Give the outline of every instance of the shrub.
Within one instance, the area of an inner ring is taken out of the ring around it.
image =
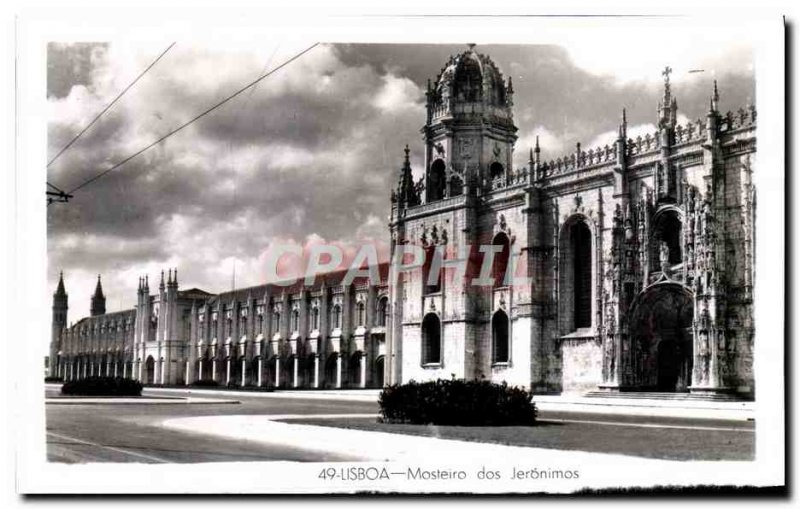
[[[117,377],[93,376],[82,379],[69,381],[62,385],[60,394],[67,395],[96,396],[141,396],[142,384],[138,381],[126,378]]]
[[[58,376],[46,376],[44,380],[45,384],[46,383],[63,382],[63,378]]]
[[[207,380],[197,380],[191,383],[190,385],[196,387],[216,387],[220,385],[217,381],[211,380],[205,379]]]
[[[465,381],[453,379],[419,383],[413,381],[407,384],[390,385],[384,388],[380,395],[379,401],[382,420],[389,423],[402,423],[471,426],[492,426],[531,425],[535,424],[537,412],[531,393],[524,389],[482,380]]]

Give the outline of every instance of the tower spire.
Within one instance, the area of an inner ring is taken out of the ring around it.
[[[404,151],[404,160],[399,177],[397,197],[398,195],[398,202],[404,205],[417,205],[419,202],[414,185],[412,172],[410,164],[410,150],[408,145],[406,144]]]
[[[659,103],[658,114],[659,112],[659,121],[658,119],[659,128],[670,128],[674,127],[677,120],[677,103],[676,98],[672,96],[671,91],[670,75],[673,71],[670,66],[666,66],[661,74],[664,76],[664,92],[662,100]]]
[[[101,276],[99,273],[97,277],[97,282],[94,295],[96,297],[103,297],[103,293],[101,281]]]
[[[66,293],[63,278],[63,271],[60,272],[59,280],[57,288],[55,295],[59,297],[66,296]]]
[[[60,352],[63,347],[62,334],[67,325],[68,299],[63,280],[63,272],[60,272],[58,285],[53,297],[52,317],[51,328],[51,339],[49,351],[48,370],[50,376],[58,376],[59,369],[63,369],[62,361],[60,358]]]
[[[105,314],[106,310],[105,306],[106,302],[106,299],[103,292],[101,281],[101,276],[98,274],[97,282],[94,294],[91,300],[91,311],[90,309],[91,316],[95,316]]]
[[[719,93],[716,78],[713,82],[713,90],[711,98],[711,111],[718,112],[719,104]]]
[[[671,91],[670,80],[669,76],[673,71],[670,66],[666,66],[662,73],[664,77],[664,105],[671,103]]]

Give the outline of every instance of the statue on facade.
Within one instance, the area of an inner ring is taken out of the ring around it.
[[[659,258],[661,267],[661,271],[665,273],[668,271],[669,265],[669,247],[667,243],[662,241],[659,247]]]

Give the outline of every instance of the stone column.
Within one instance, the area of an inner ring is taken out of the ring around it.
[[[127,362],[123,362],[123,378],[128,378],[127,369],[128,364]]]
[[[280,387],[280,357],[276,355],[275,364],[275,386],[276,388]]]
[[[337,388],[341,388],[341,384],[342,358],[340,353],[336,353],[336,374],[335,387]]]
[[[359,388],[365,388],[366,384],[366,354],[362,353],[359,357],[359,365],[360,373]]]
[[[204,363],[202,359],[201,358],[198,362],[198,380],[202,380],[203,378],[203,365]]]
[[[189,385],[191,384],[191,377],[190,366],[191,362],[187,359],[185,362],[185,380],[184,384],[188,386]]]
[[[294,357],[293,355],[293,387],[296,388],[299,386],[299,377],[298,379],[299,371],[299,358],[296,354]]]
[[[257,378],[257,383],[258,387],[262,387],[262,376],[263,372],[262,365],[262,358],[260,355],[257,359],[257,371],[258,369]]]
[[[241,385],[243,388],[246,384],[246,356],[242,358],[241,371]]]
[[[319,355],[315,353],[313,360],[314,369],[313,376],[313,387],[318,389],[319,385]]]
[[[231,378],[231,360],[229,356],[226,361],[226,385],[230,384]]]

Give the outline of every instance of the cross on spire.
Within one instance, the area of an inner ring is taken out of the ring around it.
[[[671,99],[670,94],[670,75],[673,71],[670,66],[666,66],[662,72],[662,76],[664,76],[664,101],[666,107]]]

